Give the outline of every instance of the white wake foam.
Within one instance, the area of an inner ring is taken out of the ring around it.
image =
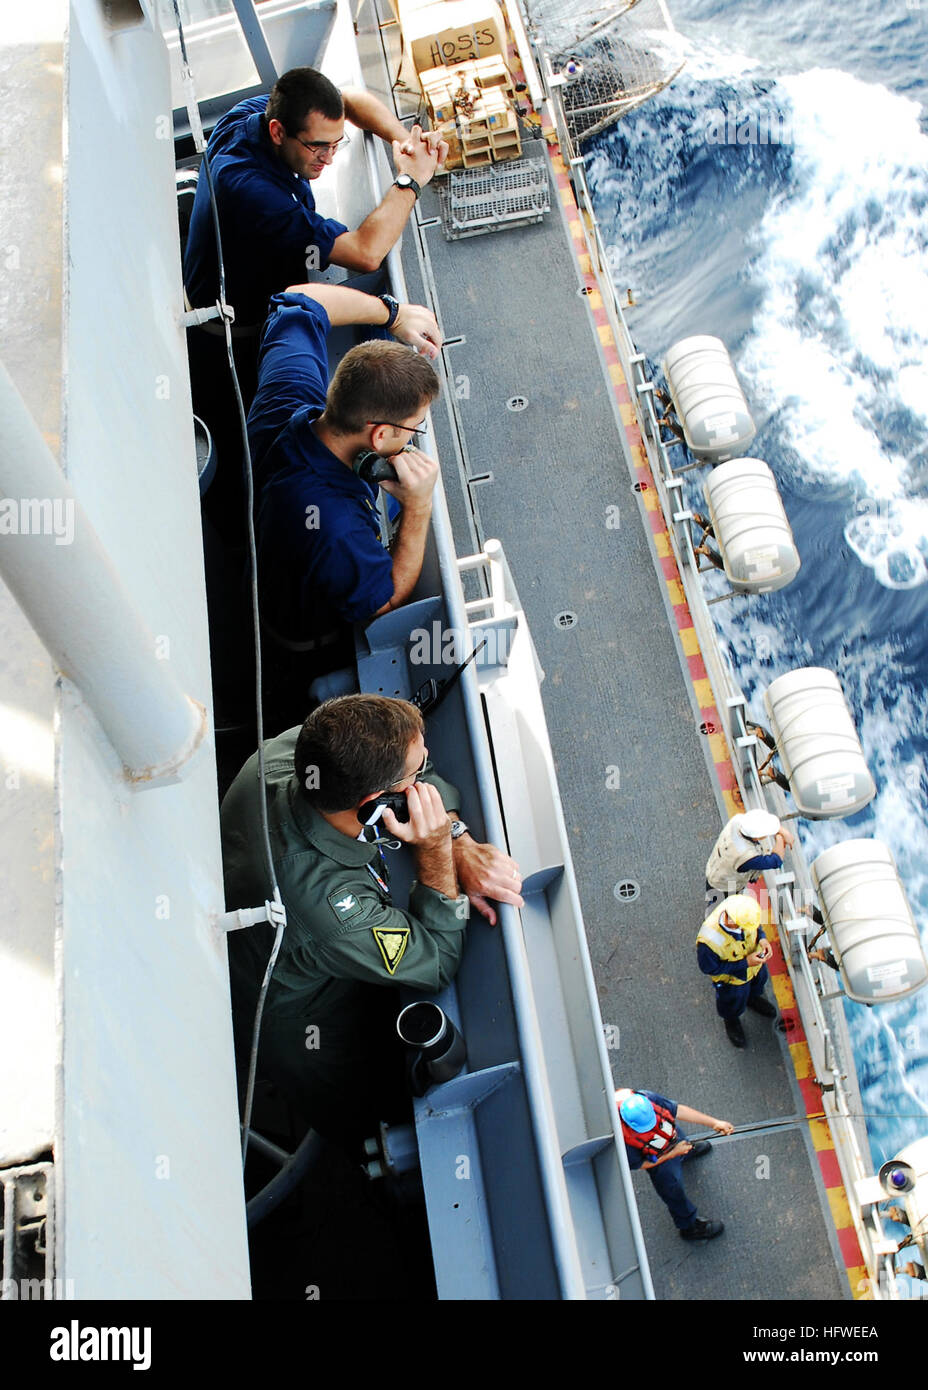
[[[779,79],[777,88],[791,108],[794,189],[771,203],[758,232],[760,252],[750,271],[764,292],[752,335],[739,361],[751,397],[776,415],[793,454],[791,483],[802,492],[817,484],[840,485],[856,495],[845,533],[852,550],[886,588],[911,588],[928,580],[928,504],[916,494],[920,483],[904,450],[928,439],[928,138],[919,129],[919,104],[839,71],[821,69]]]

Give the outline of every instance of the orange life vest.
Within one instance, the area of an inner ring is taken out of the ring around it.
[[[639,1132],[629,1127],[620,1114],[624,1141],[629,1147],[641,1151],[644,1161],[652,1161],[658,1158],[675,1143],[678,1137],[673,1115],[670,1110],[652,1101],[656,1117],[654,1126],[649,1130]]]

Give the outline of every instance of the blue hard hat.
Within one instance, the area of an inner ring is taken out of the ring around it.
[[[656,1112],[651,1102],[644,1096],[638,1093],[633,1093],[622,1101],[619,1108],[622,1118],[629,1127],[637,1132],[644,1132],[652,1128],[656,1122]]]

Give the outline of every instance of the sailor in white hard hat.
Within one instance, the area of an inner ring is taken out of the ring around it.
[[[794,835],[783,827],[777,816],[764,809],[755,808],[735,815],[724,828],[718,838],[706,864],[707,902],[717,902],[720,895],[741,893],[748,884],[757,880],[764,871],[782,868],[784,852],[794,844]]]

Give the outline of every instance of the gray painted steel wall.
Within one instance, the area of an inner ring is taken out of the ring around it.
[[[55,1028],[49,997],[54,898],[57,902],[57,1043],[59,1064],[54,1132],[59,1225],[56,1274],[81,1298],[248,1298],[249,1286],[225,947],[209,924],[223,903],[213,748],[201,752],[184,784],[130,791],[117,758],[76,688],[64,681],[59,703],[54,789],[44,765],[34,825],[56,822],[54,861],[47,836],[34,872],[42,890],[31,899],[28,942],[20,919],[3,919],[0,947],[13,952],[20,980],[34,967],[36,1029],[17,1046],[17,1059],[44,1097],[50,1096]],[[148,21],[113,34],[98,0],[59,6],[58,42],[41,51],[17,51],[20,96],[44,140],[18,193],[22,225],[33,208],[41,211],[41,245],[55,261],[64,236],[63,301],[51,272],[45,279],[46,323],[25,303],[19,319],[23,342],[44,329],[40,362],[50,400],[62,392],[65,469],[135,603],[186,693],[209,707],[211,700],[197,481],[183,332],[168,63],[163,41]],[[6,659],[5,682],[19,681],[22,696],[48,722],[54,673],[13,619],[10,627],[20,644]],[[64,60],[68,97],[63,216],[47,193],[61,139],[60,75],[42,65]],[[34,1122],[39,1134],[51,1110],[47,1103]],[[57,428],[45,415],[38,421],[49,439]],[[94,612],[94,594],[86,594],[88,620]]]
[[[54,674],[44,650],[7,589],[0,582],[0,982],[0,1055],[17,1063],[0,1067],[0,1167],[28,1160],[51,1146],[54,1127],[55,1007],[54,950]],[[4,151],[0,166],[0,340],[5,363],[48,444],[57,454],[60,426],[60,384],[57,372],[46,369],[61,353],[61,287],[60,236],[54,233],[61,221],[61,182],[54,176],[61,163],[62,91],[60,26],[52,15],[16,12],[0,14],[0,86],[4,92]]]

